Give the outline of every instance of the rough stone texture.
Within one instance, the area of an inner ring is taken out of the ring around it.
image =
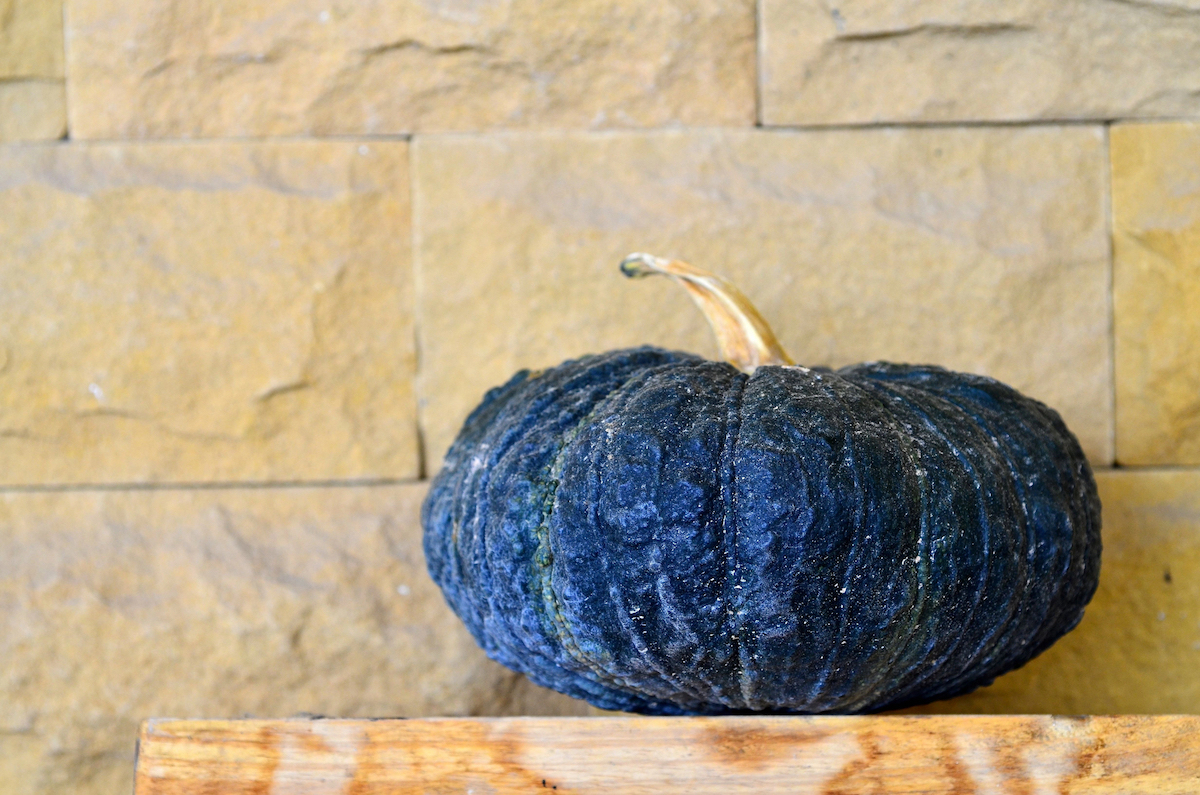
[[[1114,247],[1114,279],[1117,459],[1124,464],[1200,464],[1200,372],[1196,354],[1200,347],[1200,169],[1200,124],[1122,125],[1111,129]]]
[[[63,47],[63,0],[0,0],[0,80],[15,78],[64,78]]]
[[[1141,472],[1116,470],[1096,473],[1104,512],[1103,551],[1100,586],[1079,627],[1025,667],[998,679],[995,685],[960,698],[924,707],[918,711],[948,713],[1054,713],[1059,714],[1194,713],[1200,700],[1200,546],[1200,471]]]
[[[265,0],[248,4],[231,0],[78,0],[72,3],[68,31],[72,134],[83,138],[368,133],[519,127],[635,127],[678,124],[749,125],[754,123],[755,24],[753,0],[672,0],[650,4],[640,0],[468,1],[382,0],[370,3],[331,3],[313,0]]]
[[[0,0],[0,142],[57,139],[66,132],[66,106],[64,84],[62,0]]]
[[[988,0],[929,0],[901,3],[872,0],[848,0],[832,4],[818,0],[761,0],[761,73],[762,119],[767,124],[848,124],[872,122],[1094,119],[1172,117],[1200,114],[1200,2],[1195,0],[1027,0],[999,3]]]
[[[66,106],[64,85],[62,80],[28,79],[6,81],[0,80],[0,142],[51,140],[60,138],[66,133]]]
[[[631,250],[677,256],[730,277],[758,306],[798,363],[837,365],[875,359],[935,364],[996,377],[1060,410],[1095,464],[1111,461],[1111,378],[1103,136],[1097,128],[1051,127],[1030,129],[886,130],[791,133],[738,131],[423,137],[413,143],[419,326],[421,330],[420,415],[431,473],[483,391],[501,383],[520,367],[544,367],[584,353],[648,343],[715,356],[711,333],[682,290],[663,279],[632,282],[621,278],[616,263]]]
[[[484,657],[429,579],[422,555],[418,513],[424,485],[394,487],[152,491],[0,495],[0,718],[0,791],[7,793],[110,793],[131,791],[136,723],[147,716],[207,717],[288,716],[302,711],[341,716],[394,716],[588,713],[585,705],[536,687]]]
[[[0,484],[85,482],[267,480],[412,476],[417,474],[407,144],[295,142],[233,145],[61,145],[0,148],[0,393]]]

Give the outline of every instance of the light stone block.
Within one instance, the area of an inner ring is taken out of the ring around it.
[[[1099,588],[1078,627],[1024,667],[998,678],[995,684],[959,698],[928,705],[913,711],[950,714],[995,713],[1112,714],[1135,713],[1194,713],[1200,700],[1200,470],[1164,471],[1109,470],[1096,473],[1103,507],[1103,549]]]
[[[1200,294],[1200,123],[1117,125],[1111,131],[1114,249],[1114,273],[1117,461],[1127,465],[1200,464]]]
[[[430,475],[482,393],[524,368],[542,368],[585,353],[648,344],[716,355],[710,331],[683,291],[665,280],[625,281],[618,272],[618,260],[633,250],[681,258],[730,278],[756,303],[796,362],[838,366],[869,359],[930,363],[996,377],[1058,409],[1098,465],[1111,461],[1112,405],[1104,136],[1099,128],[1074,127],[875,130],[807,132],[724,131],[423,137],[414,142],[414,206],[420,340],[419,409]]]
[[[635,0],[515,0],[475,2],[456,0],[381,0],[369,3],[330,3],[323,0],[267,0],[251,3],[229,0],[73,0],[68,22],[71,134],[81,138],[168,138],[386,133],[514,127],[591,128],[679,125],[753,125],[755,120],[755,28],[753,0],[679,0],[665,4]]]
[[[63,0],[0,0],[0,82],[16,78],[64,78],[63,40]]]
[[[425,571],[418,514],[424,485],[388,487],[183,490],[0,495],[0,705],[0,791],[7,793],[97,795],[131,791],[137,723],[149,716],[224,717],[280,717],[305,712],[343,717],[529,714],[587,714],[586,704],[541,689],[485,658]]]
[[[843,0],[835,4],[813,0],[762,0],[760,29],[762,120],[769,125],[809,125],[936,121],[1005,121],[1182,117],[1200,115],[1200,2],[1196,0],[1020,0],[929,0],[901,3],[878,0]]]
[[[66,105],[64,79],[62,0],[0,0],[0,143],[59,139],[66,133]]]
[[[0,143],[10,142],[55,140],[63,137],[66,132],[66,109],[65,88],[63,80],[30,79],[0,80]]]
[[[0,485],[80,483],[260,481],[416,476],[417,471],[407,143],[401,142],[288,142],[284,143],[16,146],[0,149],[0,387]]]

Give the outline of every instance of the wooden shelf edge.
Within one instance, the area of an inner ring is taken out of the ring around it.
[[[691,795],[739,792],[852,793],[1200,793],[1200,715],[1051,716],[892,716],[763,716],[664,718],[633,716],[582,718],[269,719],[219,720],[148,719],[140,730],[135,795],[235,795],[256,793],[320,795],[346,793],[385,795],[433,792],[684,793]]]

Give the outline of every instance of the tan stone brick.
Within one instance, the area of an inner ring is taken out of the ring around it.
[[[0,142],[51,140],[60,138],[66,133],[66,104],[63,80],[29,79],[0,81]]]
[[[1200,701],[1200,471],[1115,471],[1097,472],[1103,509],[1103,551],[1099,589],[1077,628],[1023,668],[1000,677],[994,685],[960,698],[922,707],[917,711],[944,713],[1051,713],[1062,714],[1191,713]]]
[[[990,0],[924,0],[914,3],[849,0],[833,4],[811,0],[761,0],[761,73],[762,119],[769,125],[849,124],[878,122],[1146,118],[1200,115],[1200,5],[1194,0],[1023,0],[997,3]]]
[[[1117,125],[1111,132],[1114,245],[1114,280],[1117,458],[1123,464],[1200,464],[1200,372],[1196,355],[1200,347],[1200,176],[1200,124]]]
[[[753,0],[674,0],[665,4],[631,0],[519,0],[497,3],[390,0],[367,4],[318,2],[314,0],[265,0],[248,4],[229,0],[75,0],[68,26],[72,134],[80,138],[183,137],[301,134],[343,134],[523,127],[636,127],[666,125],[750,125],[754,123],[755,22]]]
[[[648,343],[715,355],[710,332],[684,292],[664,280],[626,281],[616,265],[629,250],[682,258],[730,277],[757,304],[798,363],[838,365],[872,359],[931,363],[994,376],[1058,408],[1095,462],[1110,462],[1112,424],[1104,142],[1099,128],[1055,127],[784,132],[740,131],[422,137],[413,144],[419,326],[421,330],[420,413],[428,459],[435,467],[467,414],[485,392],[522,367],[540,368],[585,353]]]
[[[66,105],[64,87],[62,0],[0,0],[0,142],[48,140],[60,138],[66,132]]]
[[[18,78],[60,79],[64,77],[63,48],[63,0],[0,0],[0,81]]]
[[[424,485],[390,487],[187,490],[0,495],[0,668],[0,791],[27,793],[106,793],[131,791],[136,723],[147,716],[229,717],[294,715],[299,711],[338,716],[406,716],[516,714],[585,714],[585,704],[536,687],[485,658],[425,571],[418,514]]]
[[[0,374],[0,484],[87,482],[275,480],[413,476],[417,473],[407,145],[403,142],[293,142],[256,144],[19,146],[0,150]]]

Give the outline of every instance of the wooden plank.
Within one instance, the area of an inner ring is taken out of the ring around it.
[[[1200,717],[1196,716],[894,716],[665,718],[646,717],[340,720],[148,720],[141,729],[135,795],[300,795],[434,793],[525,793],[543,790],[559,793],[724,793],[770,791],[851,795],[858,793],[1121,793],[1195,793],[1200,791]]]

